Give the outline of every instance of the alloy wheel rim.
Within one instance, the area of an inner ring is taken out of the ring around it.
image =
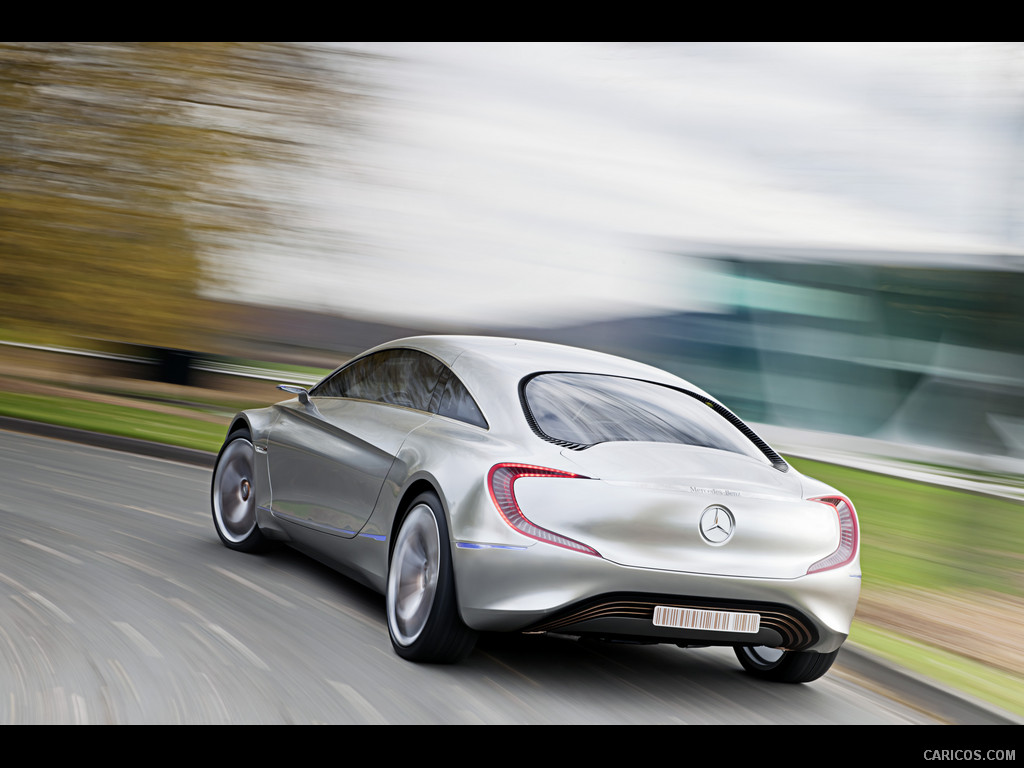
[[[236,439],[226,448],[217,467],[214,488],[214,509],[219,529],[230,542],[238,543],[245,540],[254,528],[256,523],[255,508],[255,495],[253,491],[253,445],[246,439]]]
[[[426,504],[420,504],[411,510],[401,528],[393,555],[388,581],[388,618],[394,636],[401,645],[408,646],[422,634],[430,615],[438,584],[440,551],[440,539],[437,524],[432,512]]]
[[[746,649],[748,654],[754,661],[763,666],[773,666],[779,662],[785,654],[785,650],[764,646],[757,646],[755,647],[750,647]]]

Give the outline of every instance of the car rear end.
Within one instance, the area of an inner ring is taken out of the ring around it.
[[[775,485],[751,481],[762,469],[743,457],[709,456],[706,450],[667,445],[614,444],[575,471],[517,463],[501,463],[491,469],[487,501],[512,533],[486,541],[456,542],[458,588],[466,622],[480,629],[555,631],[688,644],[759,644],[803,650],[832,651],[847,636],[860,589],[857,522],[853,505],[837,492],[805,498]],[[660,479],[629,468],[630,462],[654,468],[657,458],[692,465],[710,462],[729,465],[742,482],[677,475]],[[800,475],[791,469],[785,485],[802,488]],[[616,463],[623,467],[617,476],[609,471]]]
[[[802,651],[834,652],[847,637],[860,590],[859,536],[854,505],[839,492],[803,477],[721,404],[682,380],[656,383],[626,376],[552,372],[529,375],[519,383],[524,416],[538,441],[536,451],[493,464],[473,504],[479,524],[455,548],[459,595],[465,621],[478,629],[552,631],[686,644],[762,645]]]

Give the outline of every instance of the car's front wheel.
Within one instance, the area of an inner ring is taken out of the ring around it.
[[[477,633],[466,627],[459,616],[446,520],[438,496],[428,492],[418,496],[409,507],[398,530],[391,556],[386,593],[387,616],[389,632],[395,651],[405,659],[422,662],[449,663],[459,661],[473,650]]]
[[[759,678],[776,682],[797,683],[811,682],[822,676],[830,669],[838,654],[838,650],[828,653],[789,651],[762,646],[737,646],[734,650],[740,663],[747,672]]]
[[[219,455],[215,467],[212,488],[212,512],[216,530],[225,546],[239,551],[256,552],[268,549],[271,543],[263,534],[257,524],[256,513],[254,458],[254,447],[247,434],[236,433],[228,438]]]

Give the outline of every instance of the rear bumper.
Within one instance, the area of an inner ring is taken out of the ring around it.
[[[658,642],[735,645],[750,644],[823,652],[835,651],[847,638],[860,591],[860,568],[856,560],[845,567],[792,579],[764,579],[722,576],[627,567],[596,557],[541,544],[517,548],[456,544],[453,551],[458,597],[464,622],[481,631],[543,631],[625,637]],[[727,611],[758,612],[762,626],[757,634],[657,627],[652,620],[655,605]]]
[[[813,649],[821,645],[819,630],[815,623],[795,609],[785,605],[673,595],[635,594],[610,594],[583,601],[560,611],[525,630],[675,643],[686,645],[732,645],[739,644],[762,645],[797,650]],[[743,615],[757,614],[760,620],[758,632],[746,632],[660,626],[655,624],[655,609],[659,606],[697,612],[724,612]]]

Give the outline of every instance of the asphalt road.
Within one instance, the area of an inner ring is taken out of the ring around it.
[[[825,679],[799,686],[763,684],[742,673],[730,650],[599,644],[554,637],[486,636],[469,659],[458,666],[415,665],[401,660],[389,648],[382,597],[288,549],[259,557],[231,552],[219,544],[208,512],[208,467],[12,432],[0,434],[0,724],[899,724],[944,722],[865,680],[843,660]]]

